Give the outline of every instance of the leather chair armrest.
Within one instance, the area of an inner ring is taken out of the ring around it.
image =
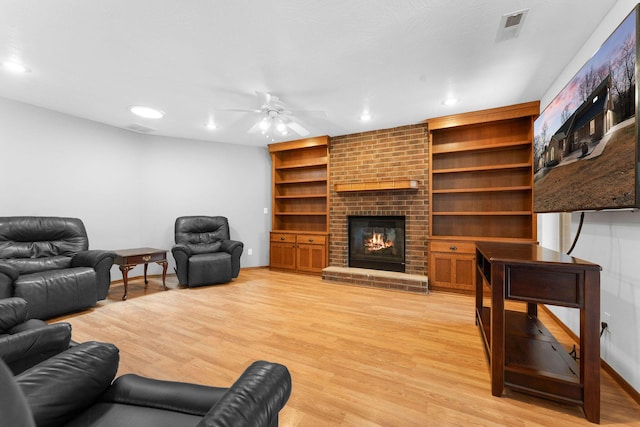
[[[200,416],[204,416],[209,410],[224,394],[229,389],[178,382],[174,382],[152,379],[133,374],[125,374],[116,379],[107,392],[102,397],[100,401],[162,409]]]
[[[188,282],[188,261],[192,254],[191,249],[185,244],[175,244],[171,249],[173,257],[174,257],[176,266],[176,273],[178,280],[181,285],[186,285]]]
[[[102,261],[110,259],[112,265],[115,258],[115,253],[111,251],[99,250],[88,250],[86,251],[82,251],[77,253],[73,256],[71,266],[74,267],[89,267],[96,268]],[[109,269],[111,266],[109,264]]]
[[[82,343],[46,360],[16,376],[16,381],[24,394],[37,425],[63,425],[82,411],[94,403],[109,387],[114,378],[118,368],[119,354],[117,347],[112,344],[89,341]]]
[[[15,328],[12,334],[0,336],[0,356],[7,364],[15,375],[69,348],[71,337],[71,325],[67,323],[60,323],[49,325],[42,321],[34,319],[31,319]]]
[[[16,297],[12,297],[8,298],[0,299],[0,334],[10,330],[15,326],[26,321],[28,317],[28,312],[27,301],[22,298]]]
[[[90,250],[79,252],[72,258],[72,267],[92,267],[96,271],[97,283],[97,299],[102,300],[106,298],[109,290],[111,279],[111,275],[110,270],[114,263],[115,257],[115,253],[111,251],[99,250]]]
[[[231,253],[240,249],[240,253],[241,253],[244,245],[243,242],[232,240],[222,240],[221,243],[222,243],[221,250],[226,252]]]
[[[243,242],[232,240],[223,240],[221,250],[227,252],[231,254],[232,272],[232,277],[238,277],[240,269],[240,258],[242,254],[244,245]]]
[[[197,427],[220,427],[232,425],[236,427],[277,426],[278,414],[290,397],[292,384],[290,373],[284,365],[262,361],[257,361],[248,367],[232,386],[210,410],[202,420],[198,423]]]
[[[0,262],[0,298],[8,298],[14,295],[14,283],[17,279],[19,275],[19,271],[12,265]]]
[[[172,247],[171,251],[175,258],[177,252],[179,254],[183,253],[187,258],[191,256],[192,252],[189,246],[185,244],[176,244]]]

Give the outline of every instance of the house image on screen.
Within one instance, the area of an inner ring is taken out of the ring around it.
[[[613,126],[613,101],[610,95],[611,83],[611,78],[609,74],[594,90],[590,95],[562,125],[551,138],[542,155],[543,166],[548,167],[556,166],[568,157],[581,157],[586,155],[591,147],[599,142],[607,131]]]

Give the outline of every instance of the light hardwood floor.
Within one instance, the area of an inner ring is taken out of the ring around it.
[[[507,390],[501,399],[491,396],[488,368],[478,331],[474,322],[474,300],[472,296],[438,292],[422,295],[323,282],[319,277],[273,272],[266,269],[243,269],[239,278],[229,284],[180,290],[173,275],[167,278],[168,291],[162,291],[159,278],[153,278],[145,291],[141,279],[130,281],[128,301],[121,301],[122,285],[114,284],[107,299],[91,310],[57,319],[71,322],[75,341],[97,340],[115,343],[120,349],[120,374],[132,372],[150,377],[228,387],[253,360],[262,359],[282,363],[289,368],[293,381],[292,396],[280,416],[280,426],[522,426],[589,425],[579,408],[558,404]],[[640,425],[640,408],[603,370],[601,384],[601,425]],[[541,319],[566,348],[571,348],[572,340],[542,312]]]

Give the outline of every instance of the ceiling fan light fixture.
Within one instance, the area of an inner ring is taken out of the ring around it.
[[[2,63],[3,68],[7,69],[6,70],[15,74],[25,74],[29,72],[30,70],[23,64],[17,61],[13,60],[9,60]]]
[[[140,117],[152,119],[158,119],[164,117],[164,112],[150,107],[144,106],[134,105],[129,107],[129,110],[134,114]]]

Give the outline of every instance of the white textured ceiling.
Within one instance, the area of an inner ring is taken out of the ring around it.
[[[252,109],[261,107],[255,91],[276,94],[291,110],[322,110],[327,117],[298,116],[300,123],[314,134],[334,136],[415,123],[431,117],[500,106],[539,99],[617,0],[588,1],[588,8],[583,0],[157,0],[0,0],[0,60],[20,58],[32,71],[19,77],[0,69],[0,96],[122,128],[138,125],[153,129],[152,134],[251,145],[267,145],[263,136],[246,132],[257,121],[257,114],[222,111],[228,109]],[[496,38],[502,15],[529,8],[519,38],[498,42]],[[135,104],[153,105],[167,113],[161,121],[133,117],[126,107]],[[441,103],[449,95],[461,99],[455,107],[446,107]],[[361,123],[358,115],[368,109],[373,120]],[[218,128],[210,132],[204,125],[212,116]],[[276,141],[299,138],[293,135]]]

